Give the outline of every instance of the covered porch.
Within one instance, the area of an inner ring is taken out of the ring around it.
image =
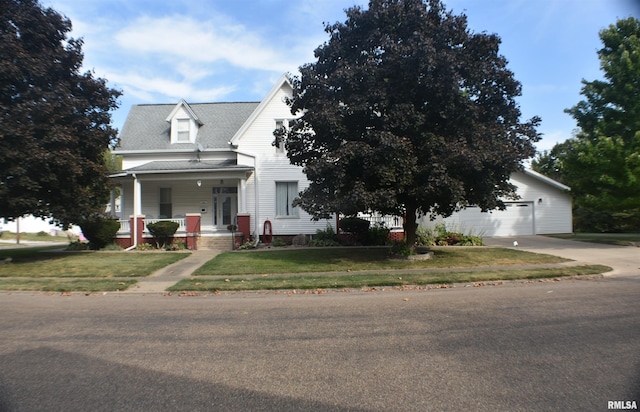
[[[251,218],[248,207],[247,181],[254,171],[253,167],[232,165],[227,163],[199,162],[153,162],[110,176],[118,184],[120,195],[120,208],[117,217],[120,222],[116,242],[124,248],[151,241],[152,237],[147,228],[148,224],[163,221],[173,221],[179,224],[175,238],[185,243],[189,249],[196,249],[204,244],[202,237],[224,237],[227,241],[223,243],[231,248],[231,233],[227,227],[235,224],[239,233],[247,237],[250,233]],[[113,204],[110,210],[116,210]]]

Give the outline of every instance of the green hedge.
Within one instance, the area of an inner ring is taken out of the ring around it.
[[[178,222],[168,221],[160,221],[155,223],[150,223],[146,225],[147,228],[154,238],[158,248],[164,248],[172,243],[172,239],[177,230],[179,226]]]
[[[80,224],[83,234],[89,242],[90,249],[94,250],[98,250],[103,248],[110,244],[113,244],[116,235],[120,227],[119,221],[101,217],[88,219]]]

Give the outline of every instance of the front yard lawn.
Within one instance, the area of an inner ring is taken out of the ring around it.
[[[503,266],[554,263],[566,262],[568,260],[558,257],[509,249],[477,247],[441,247],[432,249],[435,254],[434,259],[421,261],[411,261],[399,259],[389,259],[389,248],[327,248],[319,249],[307,248],[223,253],[207,263],[195,272],[193,276],[225,276],[234,275],[327,272],[368,270],[457,268],[488,266]]]
[[[609,267],[598,265],[553,268],[484,270],[478,271],[432,271],[417,273],[388,274],[373,273],[346,274],[342,273],[317,275],[313,274],[306,275],[276,276],[265,275],[259,276],[232,276],[227,278],[213,277],[184,279],[167,290],[171,291],[192,291],[201,292],[263,290],[274,290],[297,289],[307,290],[374,287],[382,286],[395,287],[409,285],[422,285],[493,281],[523,279],[534,279],[601,274],[611,270]]]
[[[0,264],[0,278],[16,277],[23,278],[119,278],[142,277],[150,275],[155,271],[188,256],[188,253],[112,252],[69,252],[30,250],[23,249],[19,250],[3,250],[0,259],[12,258],[9,263]]]

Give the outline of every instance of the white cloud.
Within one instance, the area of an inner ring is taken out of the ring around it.
[[[126,94],[144,101],[154,101],[154,95],[161,95],[177,101],[182,98],[192,101],[214,101],[219,100],[235,90],[235,86],[230,85],[221,87],[200,88],[193,84],[188,82],[171,80],[163,77],[148,77],[137,73],[129,72],[124,73],[110,73],[108,76],[109,80],[117,83],[120,88],[121,86]]]
[[[296,67],[295,57],[285,53],[283,49],[264,41],[257,32],[253,32],[243,25],[219,21],[201,21],[190,17],[174,15],[160,18],[140,17],[114,35],[118,46],[139,56],[152,57],[165,61],[172,61],[182,65],[192,63],[197,64],[223,62],[239,68],[284,72]]]

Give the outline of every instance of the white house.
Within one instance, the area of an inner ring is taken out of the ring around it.
[[[504,211],[481,212],[479,207],[468,207],[445,219],[439,218],[432,221],[427,217],[423,217],[419,222],[422,226],[431,227],[440,222],[445,222],[447,227],[464,232],[489,237],[506,237],[530,235],[568,233],[572,233],[572,201],[569,193],[570,188],[541,174],[529,169],[513,174],[510,179],[511,183],[517,186],[517,193],[521,199],[514,201],[505,201],[506,207]]]
[[[292,200],[309,185],[301,167],[291,165],[283,147],[275,147],[273,131],[278,127],[287,127],[289,119],[293,118],[285,99],[293,94],[288,76],[282,76],[262,102],[214,103],[192,104],[182,101],[175,105],[154,104],[133,106],[122,129],[119,145],[113,153],[122,156],[122,171],[111,176],[121,187],[120,211],[121,227],[118,243],[126,247],[142,242],[148,236],[145,224],[162,219],[173,220],[180,224],[176,237],[184,237],[189,247],[215,247],[229,245],[229,225],[236,224],[245,237],[260,235],[290,236],[302,233],[311,234],[330,225],[335,229],[335,219],[314,221],[309,214],[292,205]]]
[[[117,242],[123,247],[131,247],[150,238],[145,225],[158,220],[171,220],[180,223],[176,237],[183,238],[189,248],[230,247],[228,226],[235,225],[245,238],[267,235],[294,236],[301,233],[311,234],[330,225],[336,231],[336,219],[313,221],[305,211],[292,206],[292,201],[309,183],[300,167],[291,165],[283,147],[274,147],[274,129],[286,126],[293,117],[285,100],[292,95],[292,86],[287,76],[282,76],[265,98],[259,102],[189,104],[183,100],[176,104],[133,105],[122,130],[119,145],[113,153],[122,156],[122,171],[111,176],[121,187],[119,209],[114,202],[111,207],[122,222]],[[507,203],[507,210],[481,214],[479,208],[468,208],[444,220],[451,226],[487,236],[504,236],[571,232],[571,201],[567,187],[528,169],[511,177],[517,186],[521,201]],[[384,218],[388,226],[401,227],[401,218]],[[427,219],[422,219],[422,225],[434,224]]]

